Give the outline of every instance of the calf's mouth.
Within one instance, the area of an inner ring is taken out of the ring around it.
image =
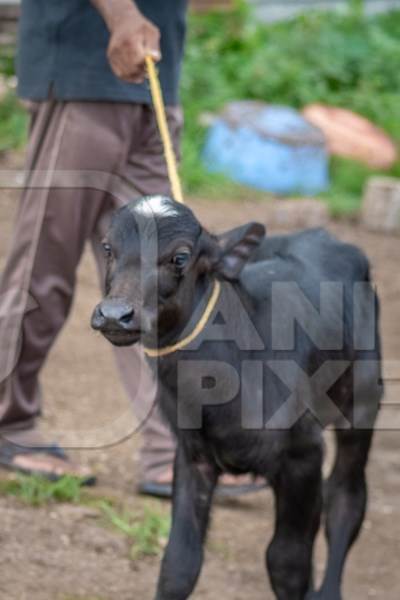
[[[136,331],[131,333],[127,333],[122,331],[111,330],[109,331],[101,331],[102,335],[111,343],[115,346],[121,347],[126,346],[130,346],[136,344],[140,340],[141,336],[141,331]]]

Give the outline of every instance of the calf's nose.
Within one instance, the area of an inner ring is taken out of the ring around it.
[[[96,329],[102,329],[112,327],[127,330],[133,330],[134,320],[134,309],[132,305],[123,300],[114,298],[115,299],[107,299],[98,305],[92,319],[92,326]]]

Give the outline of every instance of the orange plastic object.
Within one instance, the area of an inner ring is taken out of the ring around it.
[[[345,109],[318,104],[313,104],[305,107],[302,112],[305,118],[312,124],[320,129],[325,136],[329,152],[332,154],[357,160],[373,168],[388,169],[395,163],[398,157],[398,151],[394,142],[387,134],[363,117],[355,113]]]

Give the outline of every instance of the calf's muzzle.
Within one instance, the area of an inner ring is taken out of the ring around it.
[[[91,324],[93,329],[99,331],[113,343],[117,345],[128,345],[136,342],[140,335],[140,329],[136,318],[133,306],[124,299],[118,298],[107,298],[95,307],[92,317]]]

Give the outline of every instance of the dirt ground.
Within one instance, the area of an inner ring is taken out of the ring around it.
[[[128,542],[115,531],[99,526],[97,515],[86,507],[70,505],[30,508],[11,498],[2,497],[0,501],[0,599],[8,600],[149,600],[153,598],[159,563],[159,557],[131,561]],[[56,344],[42,376],[45,398],[43,428],[50,434],[71,429],[94,430],[119,417],[130,414],[130,408],[117,376],[110,347],[89,329],[90,312],[99,298],[95,269],[89,250],[80,265],[78,291],[71,317]],[[400,410],[395,382],[389,382],[380,427],[393,430],[377,432],[369,469],[370,493],[369,509],[361,537],[352,552],[347,568],[344,585],[344,600],[397,600],[400,596],[400,470],[398,458]],[[273,506],[271,492],[267,490],[238,501],[216,505],[204,569],[193,600],[216,600],[222,597],[233,600],[264,600],[272,597],[264,566],[264,552],[273,530]],[[372,262],[374,276],[383,304],[383,339],[386,359],[400,360],[400,307],[399,238],[370,233],[355,225],[331,223],[328,227],[342,239],[359,244],[368,254]],[[98,494],[117,496],[135,510],[149,502],[134,495],[137,467],[135,456],[139,437],[135,435],[113,447],[75,452],[78,458],[91,466],[99,476]],[[216,231],[253,219],[268,222],[268,212],[261,202],[212,203],[193,201],[191,205],[204,223]],[[17,196],[16,192],[6,192],[0,200],[0,270],[3,265]],[[317,545],[316,560],[318,575],[322,571],[325,553],[324,540],[320,534]],[[162,510],[168,510],[168,503],[163,503]]]

